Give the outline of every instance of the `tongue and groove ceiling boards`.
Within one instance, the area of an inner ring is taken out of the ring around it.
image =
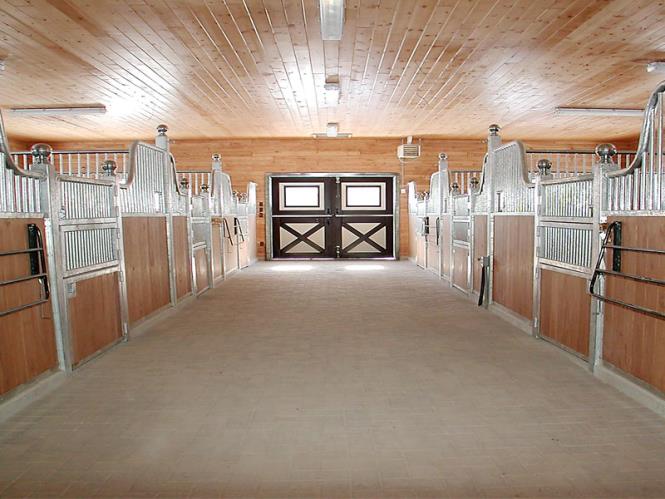
[[[501,123],[507,136],[529,139],[620,139],[639,133],[640,118],[555,117],[555,106],[642,108],[650,91],[664,75],[645,73],[646,62],[665,59],[665,2],[648,0],[347,0],[342,41],[321,40],[318,0],[1,0],[0,5],[0,57],[6,64],[0,75],[0,107],[105,104],[107,114],[28,117],[6,112],[7,126],[13,136],[49,140],[90,140],[150,137],[159,121],[169,124],[171,137],[178,139],[235,136],[305,136],[325,130],[326,122],[340,122],[340,130],[359,136],[439,135],[462,138],[482,138],[491,122]],[[342,94],[337,106],[325,101],[325,78],[338,77]]]

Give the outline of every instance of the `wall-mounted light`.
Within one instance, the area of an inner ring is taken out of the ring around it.
[[[665,73],[665,62],[661,61],[653,61],[655,62],[651,62],[646,65],[646,71],[650,73]]]
[[[106,113],[106,107],[102,105],[97,106],[79,106],[57,107],[20,107],[10,108],[12,113],[26,115],[48,115],[52,116],[61,115],[72,115],[95,114],[102,114]]]
[[[311,134],[315,138],[347,138],[351,137],[352,133],[343,132],[339,132],[338,127],[339,129],[339,123],[329,122],[326,126],[326,131],[322,133],[321,132]]]
[[[583,108],[559,107],[555,109],[555,114],[561,116],[600,116],[623,117],[643,117],[643,109],[602,108]]]
[[[321,35],[324,41],[338,41],[342,38],[344,19],[344,0],[320,0]]]

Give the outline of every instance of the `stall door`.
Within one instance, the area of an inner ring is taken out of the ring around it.
[[[380,177],[332,176],[308,177],[272,177],[272,229],[274,258],[385,258],[394,256],[394,242],[393,177]]]

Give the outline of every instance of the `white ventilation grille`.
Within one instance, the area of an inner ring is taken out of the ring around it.
[[[419,158],[420,154],[420,144],[412,144],[406,143],[408,144],[403,144],[399,145],[397,151],[397,155],[398,159],[402,160],[406,160]]]

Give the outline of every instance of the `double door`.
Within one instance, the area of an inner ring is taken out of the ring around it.
[[[394,210],[394,176],[300,176],[274,176],[270,178],[272,202],[272,257],[282,259],[297,258],[394,258],[395,215]]]

